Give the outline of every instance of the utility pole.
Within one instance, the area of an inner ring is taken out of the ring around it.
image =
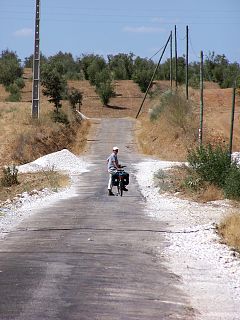
[[[203,51],[201,51],[200,56],[200,120],[199,137],[199,144],[202,145],[203,129]]]
[[[175,85],[177,90],[178,84],[178,73],[177,71],[178,67],[177,58],[178,60],[177,53],[177,33],[176,24],[175,27]]]
[[[171,89],[172,91],[173,78],[172,63],[172,32],[171,30],[170,37],[170,83]]]
[[[40,98],[40,0],[36,0],[36,5],[35,26],[35,33],[34,46],[33,67],[33,76],[32,95],[32,118],[39,118]]]
[[[186,98],[188,101],[188,95],[189,97],[188,92],[188,55],[189,51],[188,44],[188,32],[189,30],[187,25],[186,27]]]

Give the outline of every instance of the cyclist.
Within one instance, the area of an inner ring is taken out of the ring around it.
[[[108,192],[109,196],[114,196],[114,194],[112,191],[112,174],[116,173],[117,171],[117,170],[121,169],[121,165],[119,164],[117,156],[119,148],[116,146],[114,146],[113,149],[113,151],[110,156],[109,156],[107,160],[109,176],[108,188]],[[128,191],[128,190],[125,186],[123,189],[124,191]]]

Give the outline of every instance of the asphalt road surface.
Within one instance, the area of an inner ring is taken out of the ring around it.
[[[128,119],[101,120],[87,155],[89,162],[93,164],[88,172],[79,176],[78,195],[66,200],[61,200],[46,209],[38,209],[0,242],[0,319],[34,320],[57,319],[66,320],[70,319],[83,320],[124,320],[133,319],[137,320],[168,319],[194,319],[194,313],[188,299],[178,287],[180,280],[165,267],[160,252],[167,244],[160,230],[164,230],[164,224],[149,218],[144,212],[146,205],[135,179],[133,164],[144,159],[137,154],[133,139],[133,121]],[[106,158],[110,154],[113,145],[119,146],[119,160],[127,165],[130,178],[129,192],[125,192],[123,197],[118,196],[110,197],[107,194],[108,175],[106,171]]]

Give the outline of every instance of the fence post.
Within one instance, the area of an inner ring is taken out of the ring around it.
[[[199,144],[202,145],[203,131],[203,106],[204,108],[203,101],[203,51],[201,51],[200,54],[200,120],[199,137]]]
[[[233,85],[232,100],[232,107],[231,118],[230,135],[229,150],[230,158],[232,154],[233,137],[234,120],[235,112],[235,104],[236,88],[236,80],[235,80]]]
[[[172,32],[171,30],[170,37],[170,83],[171,89],[172,91],[173,81],[173,77],[172,62]]]
[[[175,27],[175,85],[177,90],[178,84],[178,63],[177,48],[177,33],[176,24]]]
[[[186,26],[186,98],[188,101],[188,55],[189,51],[188,44],[188,26]]]

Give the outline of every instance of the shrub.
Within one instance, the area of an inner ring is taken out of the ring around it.
[[[20,90],[16,83],[12,83],[14,84],[11,84],[6,88],[10,93],[9,97],[5,100],[7,101],[12,102],[17,102],[21,100],[21,95]]]
[[[240,200],[240,168],[235,164],[237,163],[233,163],[231,166],[230,170],[229,170],[225,180],[224,191],[226,197],[231,199]]]
[[[78,90],[74,88],[72,88],[68,90],[67,97],[70,104],[73,110],[77,109],[76,108],[77,103],[79,107],[79,112],[80,110],[80,108],[82,104],[82,101],[83,97],[82,92],[81,92]]]
[[[196,174],[192,173],[185,178],[183,182],[183,185],[185,188],[195,192],[200,190],[200,189],[203,185],[203,181],[199,175],[195,173]]]
[[[6,101],[11,102],[17,102],[21,101],[21,93],[19,92],[15,93],[13,93],[9,95],[9,96],[6,100]]]
[[[210,145],[197,147],[196,149],[190,150],[188,152],[187,160],[188,160],[190,167],[194,169],[204,181],[207,181],[219,187],[223,187],[231,165],[231,159],[229,153],[227,149],[219,145],[215,147]]]
[[[54,122],[62,123],[66,125],[70,124],[69,123],[68,117],[64,112],[60,111],[56,112],[55,110],[51,113],[51,117]]]
[[[14,82],[18,87],[19,89],[23,89],[25,87],[25,83],[23,79],[24,78],[19,78],[14,81]]]
[[[12,167],[8,166],[3,168],[3,177],[1,179],[1,185],[4,187],[11,187],[12,185],[19,184],[18,177],[17,178],[18,172],[18,170],[14,164]]]

